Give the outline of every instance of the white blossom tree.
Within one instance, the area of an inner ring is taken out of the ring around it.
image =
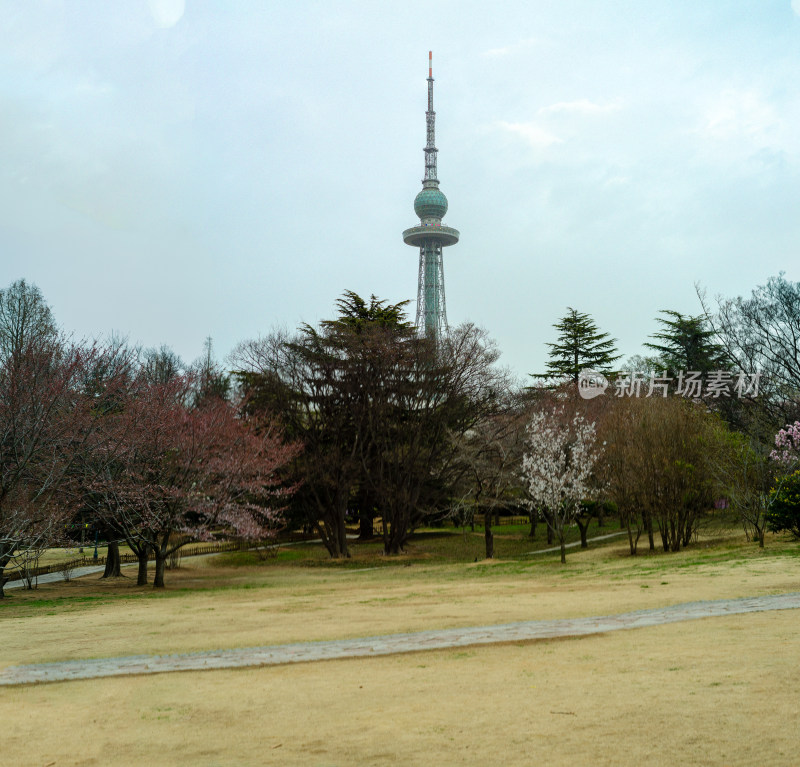
[[[561,562],[566,563],[565,546],[565,530],[579,509],[581,501],[592,497],[596,489],[591,482],[594,467],[602,452],[602,447],[597,445],[595,422],[588,423],[580,414],[576,414],[570,419],[562,407],[555,407],[551,412],[541,411],[535,413],[527,426],[526,451],[523,457],[522,472],[531,503],[545,512],[547,522],[552,528],[561,548]]]

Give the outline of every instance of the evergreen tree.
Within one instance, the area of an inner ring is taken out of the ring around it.
[[[458,477],[458,441],[495,407],[502,376],[492,369],[498,353],[483,332],[471,326],[455,327],[447,340],[438,346],[418,335],[403,311],[406,302],[390,304],[373,296],[367,301],[349,291],[337,303],[340,315],[315,327],[303,325],[295,336],[274,335],[241,345],[232,356],[241,367],[236,376],[248,398],[246,404],[249,413],[266,412],[280,422],[288,439],[304,443],[304,453],[295,461],[293,479],[302,484],[296,496],[296,507],[321,539],[332,558],[349,557],[346,522],[352,510],[359,513],[362,537],[372,537],[372,517],[381,516],[385,554],[399,554],[412,530],[427,516],[449,505],[450,486]]]
[[[577,384],[580,371],[586,369],[607,373],[611,372],[611,365],[621,357],[614,346],[616,339],[610,338],[608,334],[600,332],[590,316],[568,306],[568,313],[557,323],[552,326],[559,331],[557,343],[547,343],[550,348],[550,359],[547,364],[547,373],[535,375],[539,378],[567,377]]]
[[[722,347],[713,341],[714,332],[708,327],[704,316],[685,316],[673,310],[662,310],[661,313],[668,316],[656,318],[662,326],[661,331],[651,335],[658,343],[645,343],[644,346],[657,352],[660,366],[671,371],[698,371],[706,373],[712,370],[725,370],[729,368]]]
[[[337,299],[336,304],[339,309],[340,315],[334,320],[324,320],[321,324],[324,328],[341,330],[346,329],[360,334],[369,325],[407,330],[413,330],[413,324],[406,320],[405,307],[410,301],[406,300],[395,304],[389,304],[384,300],[379,300],[375,295],[371,295],[369,304],[360,296],[352,291],[346,290],[342,298]]]

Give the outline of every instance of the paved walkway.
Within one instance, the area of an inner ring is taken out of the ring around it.
[[[627,531],[620,531],[587,539],[587,543],[605,540],[625,535],[627,535]],[[560,546],[553,547],[529,552],[520,555],[523,556],[528,556],[556,552],[560,552]],[[582,542],[579,541],[565,544],[565,548],[574,548],[580,546]]]
[[[0,685],[15,685],[140,674],[277,665],[311,661],[374,656],[519,641],[588,635],[726,615],[800,608],[800,592],[780,595],[688,603],[615,615],[570,619],[522,622],[500,625],[450,629],[332,641],[314,642],[158,656],[147,655],[70,661],[12,667],[0,671]]]
[[[71,579],[99,572],[104,572],[104,565],[95,565],[76,568],[71,572]],[[41,584],[64,581],[64,578],[61,572],[56,572],[36,576],[36,583]],[[11,589],[21,588],[26,584],[23,579],[16,579],[12,581],[6,582],[3,588],[7,591]],[[138,563],[126,563],[122,565],[123,567]]]

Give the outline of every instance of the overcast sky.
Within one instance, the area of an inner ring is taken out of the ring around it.
[[[2,0],[0,15],[0,287],[22,277],[38,284],[62,325],[80,338],[116,332],[143,346],[170,345],[188,362],[201,354],[204,337],[212,335],[219,358],[238,342],[279,327],[332,317],[336,298],[346,289],[415,306],[418,252],[402,243],[401,231],[417,223],[412,206],[423,172],[428,49],[433,49],[439,176],[450,207],[444,223],[461,230],[461,243],[445,250],[445,281],[449,324],[470,320],[485,327],[499,343],[504,361],[520,374],[542,371],[556,322],[569,306],[590,314],[626,356],[641,352],[661,308],[699,314],[695,282],[714,295],[744,295],[780,271],[797,282],[800,238],[800,0],[525,0],[521,2],[349,2],[161,0]]]

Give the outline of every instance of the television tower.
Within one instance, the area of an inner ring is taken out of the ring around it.
[[[421,191],[415,196],[414,211],[420,219],[420,224],[404,231],[403,238],[405,244],[419,248],[419,266],[416,326],[419,333],[430,336],[437,341],[448,333],[446,314],[442,248],[457,243],[460,235],[457,229],[442,225],[442,220],[448,209],[447,197],[439,190],[439,181],[437,177],[437,149],[435,145],[435,116],[433,100],[432,53],[429,51],[428,106],[426,114],[427,140],[425,150],[425,171]]]

